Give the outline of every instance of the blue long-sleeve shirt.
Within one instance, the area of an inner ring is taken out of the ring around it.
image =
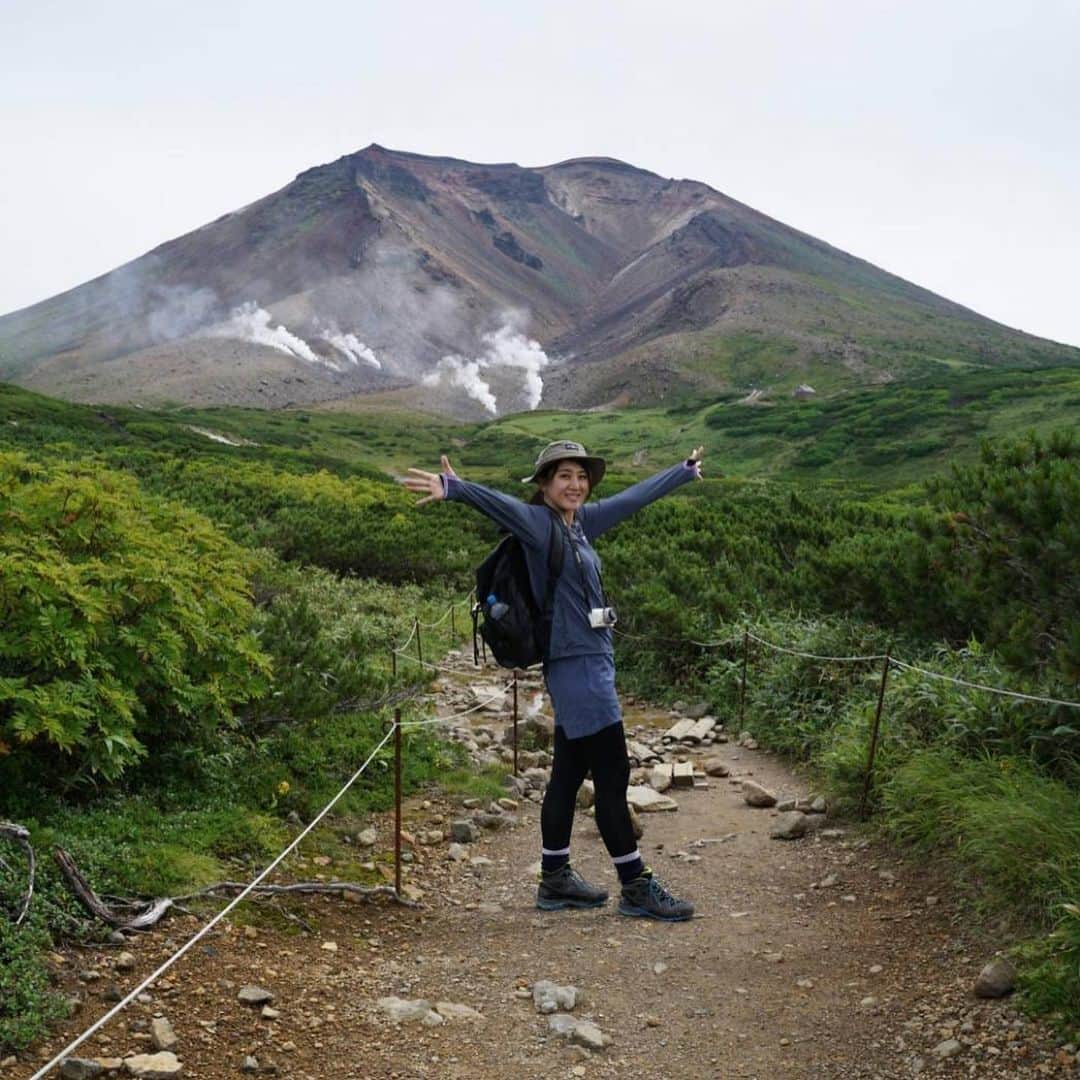
[[[569,529],[581,559],[581,571],[567,542],[567,535],[546,506],[527,503],[498,491],[443,474],[446,499],[471,505],[522,541],[533,594],[542,601],[548,591],[548,554],[555,529],[559,530],[558,542],[564,544],[563,568],[555,587],[548,661],[574,656],[614,653],[611,629],[594,629],[589,622],[589,609],[604,605],[600,574],[602,563],[591,542],[638,510],[696,477],[695,467],[683,461],[616,494],[578,508]]]

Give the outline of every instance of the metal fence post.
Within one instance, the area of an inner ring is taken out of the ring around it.
[[[396,708],[394,714],[394,783],[395,817],[394,853],[395,865],[395,892],[400,898],[401,890],[401,843],[402,821],[401,781],[402,761],[401,726],[401,708]]]
[[[891,661],[890,654],[887,649],[884,660],[877,704],[872,727],[865,778],[860,807],[860,815],[864,820],[867,816],[868,800],[872,780],[881,719],[888,675]]]

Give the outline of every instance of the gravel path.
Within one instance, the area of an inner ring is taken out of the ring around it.
[[[154,1052],[152,1019],[164,1016],[175,1030],[182,1076],[212,1079],[274,1074],[306,1080],[358,1078],[551,1078],[644,1076],[656,1078],[881,1078],[925,1076],[1008,1078],[1078,1075],[1077,1056],[1002,1001],[980,1001],[972,995],[973,978],[994,952],[993,936],[928,868],[909,864],[841,822],[791,842],[769,838],[777,811],[748,807],[740,783],[749,778],[782,796],[805,796],[807,786],[775,759],[728,743],[696,756],[724,758],[732,774],[692,789],[671,789],[678,811],[645,814],[641,849],[661,880],[696,902],[699,915],[690,923],[663,925],[619,916],[614,899],[598,911],[542,913],[534,908],[539,806],[524,798],[503,828],[481,830],[460,861],[450,859],[448,842],[420,843],[464,815],[460,803],[429,795],[408,805],[405,825],[416,839],[406,881],[424,894],[417,909],[323,898],[292,906],[305,925],[262,918],[253,926],[226,924],[81,1052],[88,1059]],[[107,1008],[107,998],[147,974],[200,924],[182,915],[126,948],[134,954],[133,970],[118,969],[118,949],[67,953],[57,975],[87,1000],[80,1013],[33,1056],[40,1063]],[[591,1021],[611,1043],[593,1051],[555,1032],[534,1004],[530,987],[541,979],[581,991],[571,1017]],[[593,882],[616,886],[594,824],[583,814],[575,831],[575,863]],[[430,1002],[444,1017],[394,1023],[377,1001],[387,997]],[[237,1000],[240,989],[253,984],[273,994],[270,1015]],[[636,708],[627,717],[644,732],[671,718]],[[28,1058],[0,1068],[2,1079],[29,1077],[35,1067]],[[391,842],[389,819],[376,821],[381,849]],[[481,1018],[461,1018],[440,1002],[470,1007]],[[942,1060],[933,1050],[954,1038],[956,1055]],[[332,876],[333,865],[297,870]]]

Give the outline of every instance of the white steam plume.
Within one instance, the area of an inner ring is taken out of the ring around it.
[[[278,325],[275,329],[270,326],[271,314],[250,300],[232,311],[229,321],[214,331],[214,336],[225,337],[237,337],[257,344],[261,344],[312,363],[323,363],[321,359],[303,339],[290,332],[284,325]]]
[[[380,370],[382,365],[373,350],[358,339],[353,332],[341,332],[335,324],[320,329],[320,338],[343,354],[354,366],[362,362]]]
[[[540,371],[549,364],[549,359],[538,342],[525,336],[508,321],[495,331],[484,334],[482,340],[486,348],[481,356],[471,360],[455,355],[444,356],[434,371],[423,378],[423,384],[431,386],[437,385],[445,379],[452,385],[460,386],[494,415],[497,411],[497,403],[488,383],[479,375],[482,370],[494,367],[518,368],[524,372],[524,387],[528,409],[536,409],[542,399],[543,383]]]
[[[422,381],[424,385],[431,386],[440,384],[444,379],[452,386],[458,386],[464,389],[468,395],[481,403],[487,411],[497,414],[497,402],[487,382],[480,377],[479,371],[482,366],[486,366],[482,360],[468,360],[456,355],[447,355],[440,360],[435,370],[424,377]]]

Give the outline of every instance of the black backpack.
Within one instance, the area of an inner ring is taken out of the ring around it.
[[[514,535],[505,535],[476,571],[476,602],[472,608],[474,661],[479,662],[477,633],[500,666],[508,668],[525,668],[541,662],[546,655],[550,638],[554,589],[563,566],[564,554],[563,537],[558,529],[552,529],[553,538],[548,553],[548,588],[543,603],[538,603],[532,592],[523,546]]]

